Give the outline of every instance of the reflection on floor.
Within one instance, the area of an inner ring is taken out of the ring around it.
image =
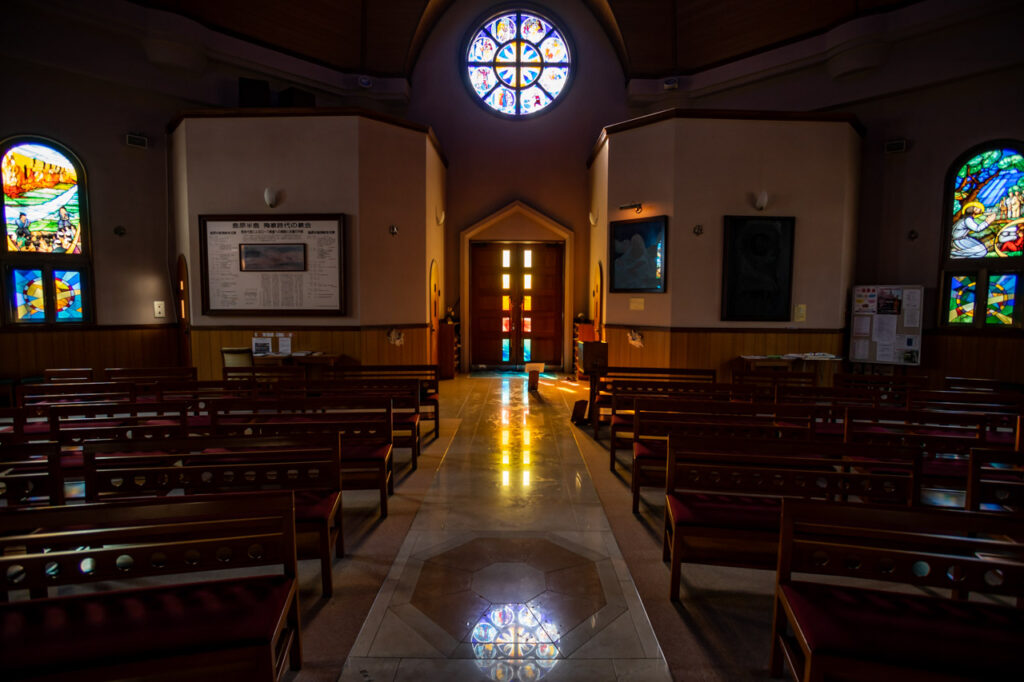
[[[568,419],[568,407],[582,389],[545,375],[539,392],[528,393],[525,375],[521,375],[463,378],[442,386],[442,390],[465,392],[458,425],[388,575],[348,657],[341,679],[346,681],[461,680],[669,680],[671,675],[596,493]]]

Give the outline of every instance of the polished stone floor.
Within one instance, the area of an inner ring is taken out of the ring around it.
[[[666,663],[606,517],[568,421],[568,407],[580,388],[546,374],[539,392],[528,392],[525,374],[459,379],[460,404],[455,407],[456,427],[397,556],[350,651],[341,677],[342,681],[471,680],[670,680]]]

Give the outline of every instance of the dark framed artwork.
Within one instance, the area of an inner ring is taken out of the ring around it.
[[[312,215],[199,215],[203,314],[210,315],[337,315],[345,313],[344,232],[343,216],[335,214]]]
[[[723,278],[721,319],[729,321],[789,321],[791,317],[791,297],[795,217],[770,217],[724,216]]]
[[[639,292],[652,293],[662,293],[666,292],[667,258],[667,216],[663,216],[609,222],[609,293]]]

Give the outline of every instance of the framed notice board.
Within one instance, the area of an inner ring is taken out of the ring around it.
[[[893,286],[872,285],[853,287],[853,296],[849,358],[853,362],[901,365],[920,365],[923,286]]]

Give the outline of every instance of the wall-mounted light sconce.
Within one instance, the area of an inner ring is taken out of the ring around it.
[[[755,209],[759,211],[763,211],[767,207],[769,198],[766,190],[762,190],[757,194],[754,197],[753,205]]]
[[[632,203],[624,204],[619,206],[619,210],[626,210],[633,209],[638,214],[642,212],[642,202],[634,202]]]
[[[264,190],[263,198],[266,204],[269,208],[275,208],[278,203],[278,192],[272,188],[268,187]]]
[[[693,231],[694,235],[699,236],[700,236],[704,233],[704,229],[702,225],[703,224],[698,224],[693,227]]]
[[[389,227],[389,233],[393,236],[397,236],[398,234],[398,226],[395,224],[390,224]]]

